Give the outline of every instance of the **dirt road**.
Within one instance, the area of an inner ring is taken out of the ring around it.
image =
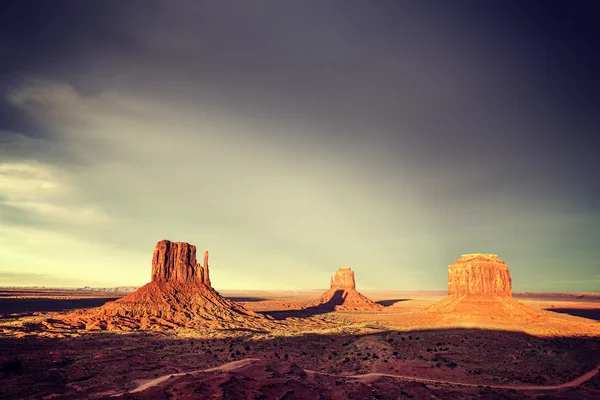
[[[254,361],[259,360],[255,358],[247,358],[245,359],[239,360],[227,363],[220,366],[207,369],[197,370],[186,372],[165,375],[151,380],[146,381],[136,388],[128,393],[135,393],[143,391],[151,387],[154,387],[167,380],[174,377],[183,376],[187,374],[192,374],[201,372],[226,371],[234,370]]]
[[[575,379],[569,382],[556,385],[498,385],[492,384],[488,385],[480,383],[468,383],[410,376],[381,373],[374,372],[365,374],[351,375],[337,375],[309,370],[304,370],[310,374],[316,374],[336,377],[340,378],[355,379],[365,383],[369,383],[381,377],[389,377],[412,381],[427,383],[439,383],[472,387],[485,386],[498,389],[512,389],[522,391],[550,391],[576,387],[595,376],[600,372],[600,363],[595,368]],[[126,393],[136,393],[158,385],[173,377],[182,376],[201,372],[224,371],[231,371],[251,363],[258,360],[257,358],[247,358],[241,360],[230,362],[217,367],[206,369],[165,375],[151,380],[145,381],[136,388]]]
[[[356,379],[365,383],[372,381],[382,376],[410,380],[427,383],[441,383],[465,386],[470,386],[474,387],[481,386],[487,386],[500,389],[511,389],[523,391],[539,391],[556,390],[576,387],[590,379],[599,373],[600,369],[600,363],[594,369],[571,381],[557,385],[493,385],[465,383],[426,378],[420,378],[412,376],[399,375],[380,373],[371,373],[346,376],[347,378]]]

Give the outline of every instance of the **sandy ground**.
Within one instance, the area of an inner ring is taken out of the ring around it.
[[[183,376],[189,374],[193,375],[201,372],[226,371],[230,371],[234,370],[254,361],[259,360],[255,358],[247,358],[245,359],[239,360],[226,363],[220,366],[210,368],[206,369],[164,375],[160,377],[140,383],[138,387],[126,393],[134,393],[141,392],[149,388],[159,385],[165,381],[179,376]]]
[[[21,399],[55,398],[62,399],[106,398],[118,395],[124,398],[222,398],[383,399],[412,398],[465,399],[478,397],[532,399],[544,395],[546,399],[600,399],[600,377],[597,372],[600,361],[600,300],[597,296],[538,294],[515,297],[536,311],[555,310],[544,320],[526,324],[517,322],[484,323],[480,321],[448,321],[429,316],[422,311],[446,296],[441,292],[363,291],[365,295],[385,306],[382,312],[360,313],[321,312],[303,309],[303,305],[315,300],[322,292],[318,290],[303,292],[219,292],[248,308],[272,317],[276,325],[265,331],[181,329],[167,332],[69,331],[46,331],[40,328],[45,320],[63,315],[71,310],[94,307],[123,294],[67,291],[0,291],[0,398]],[[286,322],[279,329],[276,321]]]
[[[353,375],[337,375],[304,369],[307,374],[316,374],[347,379],[355,379],[364,383],[370,383],[382,377],[388,377],[406,380],[429,383],[441,383],[453,385],[475,387],[479,386],[478,384],[426,378],[421,378],[412,376],[371,372],[363,374]],[[247,358],[240,360],[226,363],[220,366],[206,369],[165,375],[145,382],[141,382],[139,386],[126,393],[137,393],[159,385],[169,379],[186,375],[193,375],[202,372],[225,371],[231,371],[260,360],[256,358]],[[567,388],[573,388],[578,386],[589,380],[597,375],[600,368],[600,364],[591,370],[580,376],[568,382],[555,385],[486,385],[490,387],[500,389],[510,389],[524,391],[554,391]]]

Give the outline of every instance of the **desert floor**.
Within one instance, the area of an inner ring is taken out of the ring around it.
[[[241,303],[247,308],[270,316],[275,324],[264,330],[179,329],[161,332],[127,331],[72,331],[39,329],[44,321],[77,309],[96,307],[124,294],[36,289],[36,290],[0,290],[0,398],[31,399],[49,398],[70,399],[121,397],[147,399],[346,399],[455,399],[486,398],[600,399],[600,297],[594,295],[536,294],[515,295],[516,299],[535,309],[554,311],[547,320],[523,324],[518,321],[449,321],[427,314],[424,309],[445,297],[444,292],[361,291],[385,307],[382,312],[360,313],[325,312],[305,306],[325,291],[279,292],[221,291],[222,295]]]

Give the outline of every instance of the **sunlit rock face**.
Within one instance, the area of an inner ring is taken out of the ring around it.
[[[183,242],[172,242],[168,240],[161,240],[156,244],[152,261],[152,271],[151,280],[158,282],[178,282],[183,283],[211,285],[208,266],[208,250],[204,254],[204,266],[196,261],[196,246]]]
[[[355,280],[355,276],[354,271],[352,271],[350,267],[343,267],[336,271],[335,276],[332,276],[330,284],[330,289],[343,289],[341,290],[350,289],[356,289]]]
[[[204,262],[203,266],[197,264],[197,267],[202,269],[203,275],[203,283],[211,287],[211,283],[209,275],[208,252],[209,251],[205,251],[204,256]]]
[[[196,256],[196,246],[183,242],[172,242],[168,240],[161,240],[156,244],[152,261],[152,273],[151,280],[159,282],[176,282],[201,284],[204,280],[204,273],[201,266],[197,263]]]
[[[511,278],[507,265],[495,254],[477,254],[464,254],[453,264],[448,267],[448,296],[427,308],[428,312],[434,315],[438,321],[452,321],[460,323],[515,323],[515,321],[526,323],[543,320],[548,317],[544,313],[534,310],[512,298],[511,290],[512,286]]]
[[[462,256],[453,264],[448,267],[448,295],[469,295],[512,297],[512,286],[510,274],[508,267],[496,254],[468,254]]]

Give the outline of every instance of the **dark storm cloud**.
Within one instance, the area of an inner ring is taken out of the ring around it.
[[[227,2],[187,3],[185,7],[175,7],[167,2],[121,3],[54,2],[13,5],[4,16],[8,61],[2,68],[4,76],[15,78],[32,73],[70,82],[85,94],[111,85],[175,97],[202,98],[201,93],[208,93],[212,102],[224,104],[237,112],[263,119],[273,114],[292,120],[316,119],[337,128],[321,139],[333,146],[368,135],[372,136],[365,146],[387,147],[392,154],[417,158],[432,166],[461,168],[465,173],[484,163],[487,169],[506,170],[506,164],[518,164],[507,172],[510,180],[517,175],[526,180],[566,181],[591,179],[589,170],[598,166],[590,150],[598,120],[593,105],[598,103],[598,40],[593,3],[580,3],[576,9],[560,3],[543,6],[512,4],[474,7],[469,1],[452,7],[427,4],[400,6],[393,2],[380,2],[376,7],[361,2],[313,3],[232,4]],[[495,157],[489,157],[488,149],[494,149]],[[309,144],[314,136],[304,138]],[[287,137],[280,140],[301,140]]]
[[[67,168],[70,173],[83,165],[93,168],[103,185],[79,177],[75,181],[112,215],[144,219],[151,207],[126,208],[129,182],[111,181],[98,171],[119,162],[124,176],[135,177],[138,193],[155,194],[138,169],[150,155],[160,157],[159,149],[147,149],[145,141],[164,140],[165,145],[182,139],[202,146],[206,119],[189,117],[197,112],[239,122],[240,129],[212,150],[213,165],[229,163],[229,170],[209,181],[234,197],[234,187],[249,165],[256,169],[248,176],[260,183],[244,189],[256,201],[286,178],[300,176],[303,194],[329,176],[336,190],[355,199],[338,205],[359,226],[379,229],[371,235],[430,245],[440,251],[430,262],[448,262],[459,253],[487,249],[530,262],[540,253],[586,257],[599,244],[590,238],[599,231],[600,190],[598,149],[600,41],[595,2],[501,3],[461,2],[457,4],[378,2],[134,2],[21,1],[3,3],[0,44],[5,61],[0,66],[0,88],[6,93],[17,92],[33,78],[67,85],[61,99],[90,106],[81,110],[85,121],[116,113],[107,105],[119,98],[156,101],[178,113],[162,137],[134,133],[138,125],[127,125],[121,137],[87,133],[88,122],[70,121],[69,129],[87,134],[64,136],[66,116],[56,117],[47,108],[70,109],[60,102],[40,100],[29,94],[21,104],[6,96],[0,102],[0,143],[9,143],[1,156],[19,159],[31,158]],[[233,203],[230,209],[216,210],[211,225],[226,220],[224,231],[245,225],[268,232],[264,218],[251,218]],[[307,238],[308,230],[295,236],[274,235],[271,244],[284,252],[302,254],[318,244]],[[377,251],[389,252],[383,260],[396,265],[418,262],[390,254],[412,247],[407,244]],[[323,264],[333,262],[326,250],[315,250]],[[357,242],[376,240],[364,233],[355,233]],[[282,221],[308,228],[281,212]],[[328,198],[323,189],[315,191],[314,200]],[[143,112],[150,126],[159,122]],[[586,271],[594,267],[585,263],[575,269]],[[282,192],[273,191],[273,203]],[[177,159],[168,159],[171,168]]]

